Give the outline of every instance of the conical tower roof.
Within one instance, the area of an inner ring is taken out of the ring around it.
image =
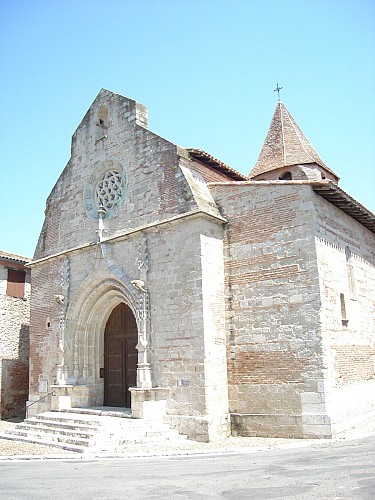
[[[251,179],[261,174],[289,166],[315,163],[332,174],[338,179],[338,177],[321,159],[283,103],[280,100],[277,105],[263,146],[257,161],[249,176]]]

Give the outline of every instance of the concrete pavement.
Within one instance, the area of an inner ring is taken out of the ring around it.
[[[339,500],[344,499],[373,500],[375,489],[375,435],[364,439],[321,442],[297,448],[269,449],[256,454],[245,450],[235,453],[204,454],[192,456],[177,456],[80,460],[20,461],[8,461],[0,463],[0,497],[9,500],[31,499],[47,499],[64,500],[68,497],[73,500],[91,500],[95,498],[116,500],[125,498],[146,499],[185,498],[194,500],[208,498],[235,499],[265,499],[282,498]]]

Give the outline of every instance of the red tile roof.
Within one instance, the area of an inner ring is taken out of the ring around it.
[[[226,175],[230,178],[237,181],[244,181],[248,180],[248,177],[240,173],[209,154],[202,150],[198,149],[191,148],[187,148],[188,153],[195,159],[196,159],[216,170]]]
[[[25,264],[31,262],[32,260],[33,259],[15,254],[14,254],[3,251],[0,250],[0,260],[4,260],[13,262],[18,263]]]
[[[276,107],[268,132],[258,159],[254,167],[250,173],[249,178],[253,178],[261,174],[289,166],[301,164],[308,164],[315,163],[322,167],[335,176],[338,181],[338,176],[323,162],[302,131],[283,103],[279,101]]]

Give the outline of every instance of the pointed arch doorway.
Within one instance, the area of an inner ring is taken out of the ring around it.
[[[129,387],[136,387],[138,353],[136,347],[138,340],[137,324],[134,316],[130,308],[126,304],[122,303],[114,308],[106,324],[104,335],[104,406],[126,407],[130,409],[131,405]]]

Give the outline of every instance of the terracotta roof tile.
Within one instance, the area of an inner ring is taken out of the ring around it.
[[[270,171],[293,165],[316,163],[338,178],[338,177],[321,159],[283,103],[279,101],[276,107],[266,138],[256,164],[250,173],[249,177],[252,178]]]
[[[237,181],[244,181],[248,180],[248,177],[225,164],[208,153],[202,150],[193,148],[185,148],[188,152],[193,158],[198,160],[204,163],[218,171]]]
[[[0,260],[4,260],[25,264],[30,262],[33,260],[30,258],[14,254],[3,251],[0,250]]]

